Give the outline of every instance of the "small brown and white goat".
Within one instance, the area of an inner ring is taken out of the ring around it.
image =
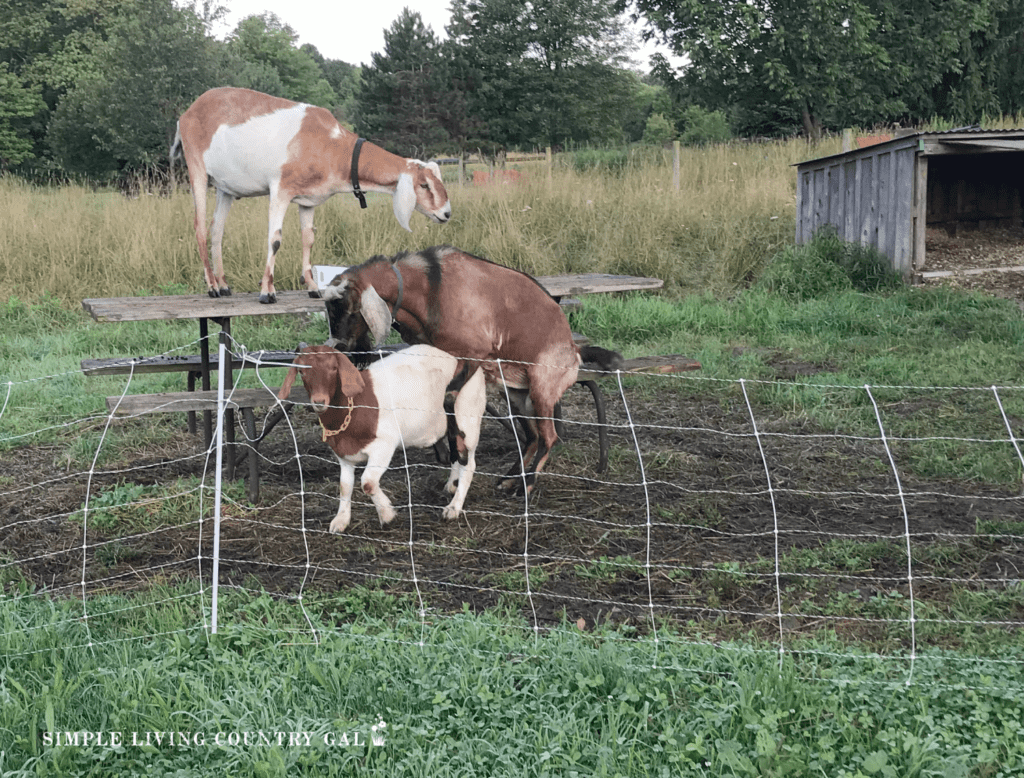
[[[483,372],[430,345],[416,345],[397,352],[371,364],[366,370],[359,371],[345,355],[328,346],[309,346],[298,354],[279,391],[279,397],[286,400],[299,372],[313,408],[319,414],[324,440],[329,444],[341,464],[340,507],[330,526],[331,533],[341,533],[349,526],[356,464],[366,463],[361,480],[361,489],[372,499],[382,525],[391,522],[397,513],[379,484],[397,448],[428,448],[447,434],[454,437],[451,471],[445,490],[454,496],[441,515],[447,519],[459,517],[475,470],[475,453],[486,403],[486,392]],[[459,388],[451,417],[446,412],[445,400],[448,387]]]
[[[195,207],[194,228],[210,297],[216,297],[232,293],[223,272],[222,245],[225,223],[233,202],[239,198],[269,195],[268,255],[259,298],[262,303],[276,303],[274,280],[275,257],[281,245],[283,220],[289,203],[297,203],[302,237],[302,276],[311,296],[319,296],[311,271],[310,254],[314,240],[313,209],[338,192],[354,192],[365,208],[362,191],[391,193],[395,216],[402,227],[408,230],[413,209],[442,224],[451,218],[451,207],[437,163],[403,158],[365,141],[341,126],[328,110],[240,88],[222,87],[206,91],[180,116],[170,157],[182,154],[186,161]],[[206,201],[210,183],[216,188],[216,205],[212,220],[212,269],[207,248]]]
[[[369,352],[393,325],[407,343],[429,343],[467,360],[479,360],[489,383],[504,385],[526,435],[522,464],[511,469],[503,487],[531,490],[558,438],[555,425],[556,408],[565,391],[576,381],[580,362],[592,363],[606,370],[616,370],[622,363],[621,354],[595,346],[577,346],[565,314],[544,288],[532,276],[448,246],[438,246],[413,253],[401,253],[389,259],[379,255],[338,275],[323,292],[333,346],[347,352]]]

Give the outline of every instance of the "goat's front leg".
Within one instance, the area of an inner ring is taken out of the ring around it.
[[[270,201],[268,223],[268,252],[265,270],[261,283],[259,302],[266,304],[276,303],[276,290],[274,278],[276,255],[281,246],[283,222],[289,203],[287,199],[280,197],[277,189],[273,188],[270,193]]]
[[[351,521],[351,502],[353,493],[355,476],[355,467],[344,460],[340,460],[341,469],[340,480],[340,504],[338,512],[330,525],[330,532],[336,534],[343,533]]]
[[[389,446],[374,446],[382,441],[378,440],[367,449],[368,460],[361,479],[361,487],[364,493],[370,497],[376,508],[381,525],[389,524],[395,518],[396,513],[390,500],[380,487],[380,481],[383,475],[387,470],[394,452],[394,448]]]

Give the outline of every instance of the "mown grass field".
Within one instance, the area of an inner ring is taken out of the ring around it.
[[[416,217],[411,236],[398,228],[384,199],[362,213],[349,198],[335,198],[317,211],[319,261],[343,264],[443,241],[537,274],[592,271],[659,276],[667,281],[664,293],[583,300],[572,327],[625,354],[682,353],[701,361],[700,373],[665,390],[631,379],[626,388],[664,407],[706,408],[708,417],[745,404],[782,431],[878,437],[877,412],[862,387],[873,386],[901,472],[909,481],[999,496],[965,536],[915,540],[919,604],[916,644],[910,645],[905,585],[858,591],[840,582],[907,566],[899,544],[838,535],[779,555],[786,600],[800,603],[803,621],[764,625],[713,613],[775,579],[773,556],[739,555],[693,574],[677,569],[672,583],[699,596],[712,616],[578,624],[572,614],[535,632],[517,568],[501,574],[502,597],[489,609],[442,610],[429,590],[425,605],[386,574],[366,585],[304,592],[263,592],[256,577],[221,592],[220,635],[209,635],[210,582],[190,574],[170,581],[144,571],[128,592],[96,585],[52,592],[18,546],[9,511],[0,516],[0,771],[4,775],[247,775],[1012,776],[1024,773],[1024,644],[1019,562],[1024,540],[1020,517],[1021,462],[1011,448],[978,441],[1008,433],[986,387],[995,386],[1016,439],[1024,433],[1024,316],[1011,302],[949,289],[906,288],[866,271],[827,238],[805,251],[793,251],[793,162],[813,154],[797,143],[685,151],[681,193],[671,192],[671,171],[659,160],[639,160],[617,172],[557,170],[519,185],[453,190],[455,221],[440,229]],[[79,309],[82,297],[201,291],[188,194],[133,199],[81,189],[35,190],[0,179],[0,204],[18,228],[0,249],[0,501],[12,509],[26,472],[43,482],[98,465],[115,471],[181,446],[180,420],[162,417],[106,428],[104,398],[125,388],[122,378],[82,378],[77,365],[85,357],[159,353],[189,344],[196,335],[187,323],[96,325]],[[141,485],[127,480],[100,491],[91,518],[97,531],[123,537],[194,520],[205,484],[186,480]],[[237,290],[257,289],[264,253],[265,201],[239,202],[228,223],[228,275]],[[323,340],[322,321],[267,316],[264,322],[236,322],[234,336],[254,350]],[[643,556],[598,556],[574,567],[535,566],[535,590],[568,573],[585,582],[643,581]],[[689,522],[698,544],[728,530],[729,499],[708,493],[694,513],[663,504],[661,520]],[[234,733],[308,732],[310,745],[264,742],[219,745]],[[291,213],[277,278],[298,280],[298,233]],[[54,744],[54,733],[120,732],[122,744]],[[81,544],[81,514],[53,522],[54,543]],[[590,467],[584,449],[566,445],[550,466],[556,470]],[[180,390],[179,375],[141,377],[131,391]],[[854,477],[886,478],[885,458],[848,462]],[[670,450],[650,466],[685,474],[693,457]],[[110,569],[124,570],[126,548],[111,543],[96,550]],[[227,487],[234,516],[253,515],[237,482]],[[186,745],[141,744],[147,733],[182,733]],[[623,450],[613,449],[613,476],[628,472]],[[381,721],[387,723],[384,746],[367,744]]]

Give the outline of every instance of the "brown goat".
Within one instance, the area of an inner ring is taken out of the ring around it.
[[[330,445],[341,465],[339,511],[330,526],[331,533],[342,533],[350,523],[355,464],[367,463],[361,479],[362,490],[372,498],[382,525],[391,522],[396,514],[388,497],[379,486],[397,447],[428,448],[448,433],[454,438],[450,477],[444,489],[455,496],[441,514],[447,519],[460,515],[475,469],[475,457],[486,400],[485,383],[481,372],[438,349],[420,344],[379,360],[363,371],[358,370],[347,356],[328,346],[309,346],[300,352],[279,391],[279,398],[287,399],[298,372],[323,429],[323,440]],[[461,387],[450,415],[445,410],[446,389],[454,382]]]
[[[506,386],[511,404],[526,434],[522,465],[512,469],[503,485],[507,488],[522,485],[528,494],[558,438],[555,427],[556,407],[565,391],[576,381],[580,361],[593,362],[610,371],[621,364],[621,355],[606,349],[576,346],[567,318],[558,304],[533,277],[445,245],[413,253],[401,253],[390,259],[379,255],[338,275],[323,292],[333,345],[345,352],[369,351],[394,326],[407,343],[428,343],[462,359],[480,360],[488,382]]]

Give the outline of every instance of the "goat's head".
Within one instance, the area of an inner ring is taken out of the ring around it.
[[[284,400],[288,397],[297,374],[301,374],[303,384],[307,391],[313,409],[318,413],[322,413],[331,406],[332,400],[339,388],[344,397],[355,397],[363,391],[365,384],[363,376],[346,355],[328,346],[310,346],[301,350],[289,370],[279,392],[279,398]]]
[[[394,213],[400,225],[405,229],[411,231],[409,223],[413,210],[420,212],[438,223],[447,222],[451,217],[452,210],[448,195],[443,183],[440,168],[436,162],[423,162],[411,159],[406,161],[406,169],[400,174],[393,200]]]
[[[321,293],[325,303],[332,345],[341,351],[350,352],[367,352],[383,341],[387,335],[392,319],[389,306],[379,295],[371,284],[367,283],[352,271],[338,275]]]

